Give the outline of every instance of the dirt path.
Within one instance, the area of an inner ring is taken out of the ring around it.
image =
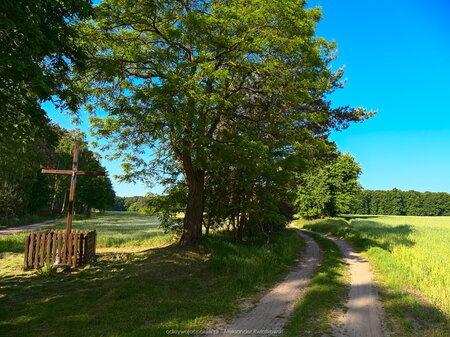
[[[383,322],[384,313],[378,297],[377,291],[372,279],[371,269],[369,264],[351,245],[344,241],[318,233],[315,233],[335,242],[343,254],[346,263],[349,267],[351,277],[350,282],[349,299],[345,306],[347,311],[341,318],[338,326],[334,328],[334,337],[381,337],[385,336]],[[307,232],[306,230],[301,230]]]
[[[296,303],[302,298],[308,285],[310,279],[322,258],[322,253],[317,243],[309,236],[302,232],[298,232],[301,237],[306,241],[306,248],[304,252],[301,256],[299,262],[280,283],[275,286],[270,292],[263,296],[257,304],[249,311],[243,312],[236,317],[229,325],[214,328],[219,332],[208,336],[225,336],[229,337],[234,336],[250,336],[254,337],[259,336],[271,336],[280,334],[289,317],[292,313]]]
[[[22,232],[27,231],[31,231],[44,227],[55,225],[65,221],[65,218],[60,218],[62,219],[57,219],[49,220],[41,222],[23,226],[4,228],[6,229],[0,229],[0,237]]]

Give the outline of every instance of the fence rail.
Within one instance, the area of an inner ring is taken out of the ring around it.
[[[96,231],[72,231],[66,240],[64,230],[52,231],[47,230],[29,234],[26,239],[25,246],[25,250],[24,265],[25,269],[31,269],[41,267],[45,263],[70,265],[76,267],[88,263],[91,258],[95,256],[96,238]]]

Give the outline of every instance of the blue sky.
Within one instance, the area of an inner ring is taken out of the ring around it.
[[[323,6],[323,20],[318,24],[317,35],[338,42],[339,57],[333,64],[337,66],[345,65],[346,86],[331,97],[334,105],[362,106],[370,110],[378,110],[378,114],[366,122],[353,125],[343,132],[333,132],[332,137],[342,152],[350,152],[364,169],[360,181],[365,189],[389,189],[393,188],[450,192],[450,0],[379,0],[375,1],[339,0],[315,0],[309,2],[309,6]],[[151,190],[142,185],[120,184],[113,180],[117,194],[123,196],[142,195]],[[45,104],[49,117],[66,128],[72,128],[67,117]],[[120,174],[120,162],[102,162],[111,174]],[[85,130],[88,124],[84,123],[80,127]],[[161,188],[155,188],[154,192],[160,192]]]

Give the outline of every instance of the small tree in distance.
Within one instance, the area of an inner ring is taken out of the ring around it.
[[[339,154],[335,160],[319,168],[312,170],[301,175],[297,191],[297,196],[295,202],[296,207],[299,215],[309,219],[349,213],[359,201],[358,199],[361,187],[357,180],[362,170],[351,155],[347,154]]]

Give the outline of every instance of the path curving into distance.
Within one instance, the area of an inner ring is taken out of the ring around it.
[[[366,259],[362,258],[360,254],[349,244],[345,241],[316,232],[312,232],[333,241],[339,248],[343,254],[345,263],[348,265],[350,273],[350,283],[348,300],[345,306],[347,311],[340,319],[338,325],[334,328],[333,337],[385,337],[384,333],[385,329],[383,323],[384,312],[378,297],[378,293],[373,281],[370,265]],[[300,229],[304,232],[311,232],[307,230]]]
[[[302,299],[310,280],[322,258],[322,251],[316,242],[309,236],[302,232],[298,231],[298,234],[306,241],[306,248],[300,257],[298,264],[290,271],[286,277],[271,290],[261,298],[259,302],[249,311],[240,313],[231,323],[224,326],[216,327],[217,333],[208,335],[210,337],[216,336],[236,337],[249,336],[254,337],[279,335],[283,327],[287,322],[294,309],[296,303]]]
[[[49,220],[41,222],[28,225],[0,229],[0,237],[2,237],[26,231],[33,231],[33,230],[58,224],[64,221],[65,221],[65,217],[60,219]]]

